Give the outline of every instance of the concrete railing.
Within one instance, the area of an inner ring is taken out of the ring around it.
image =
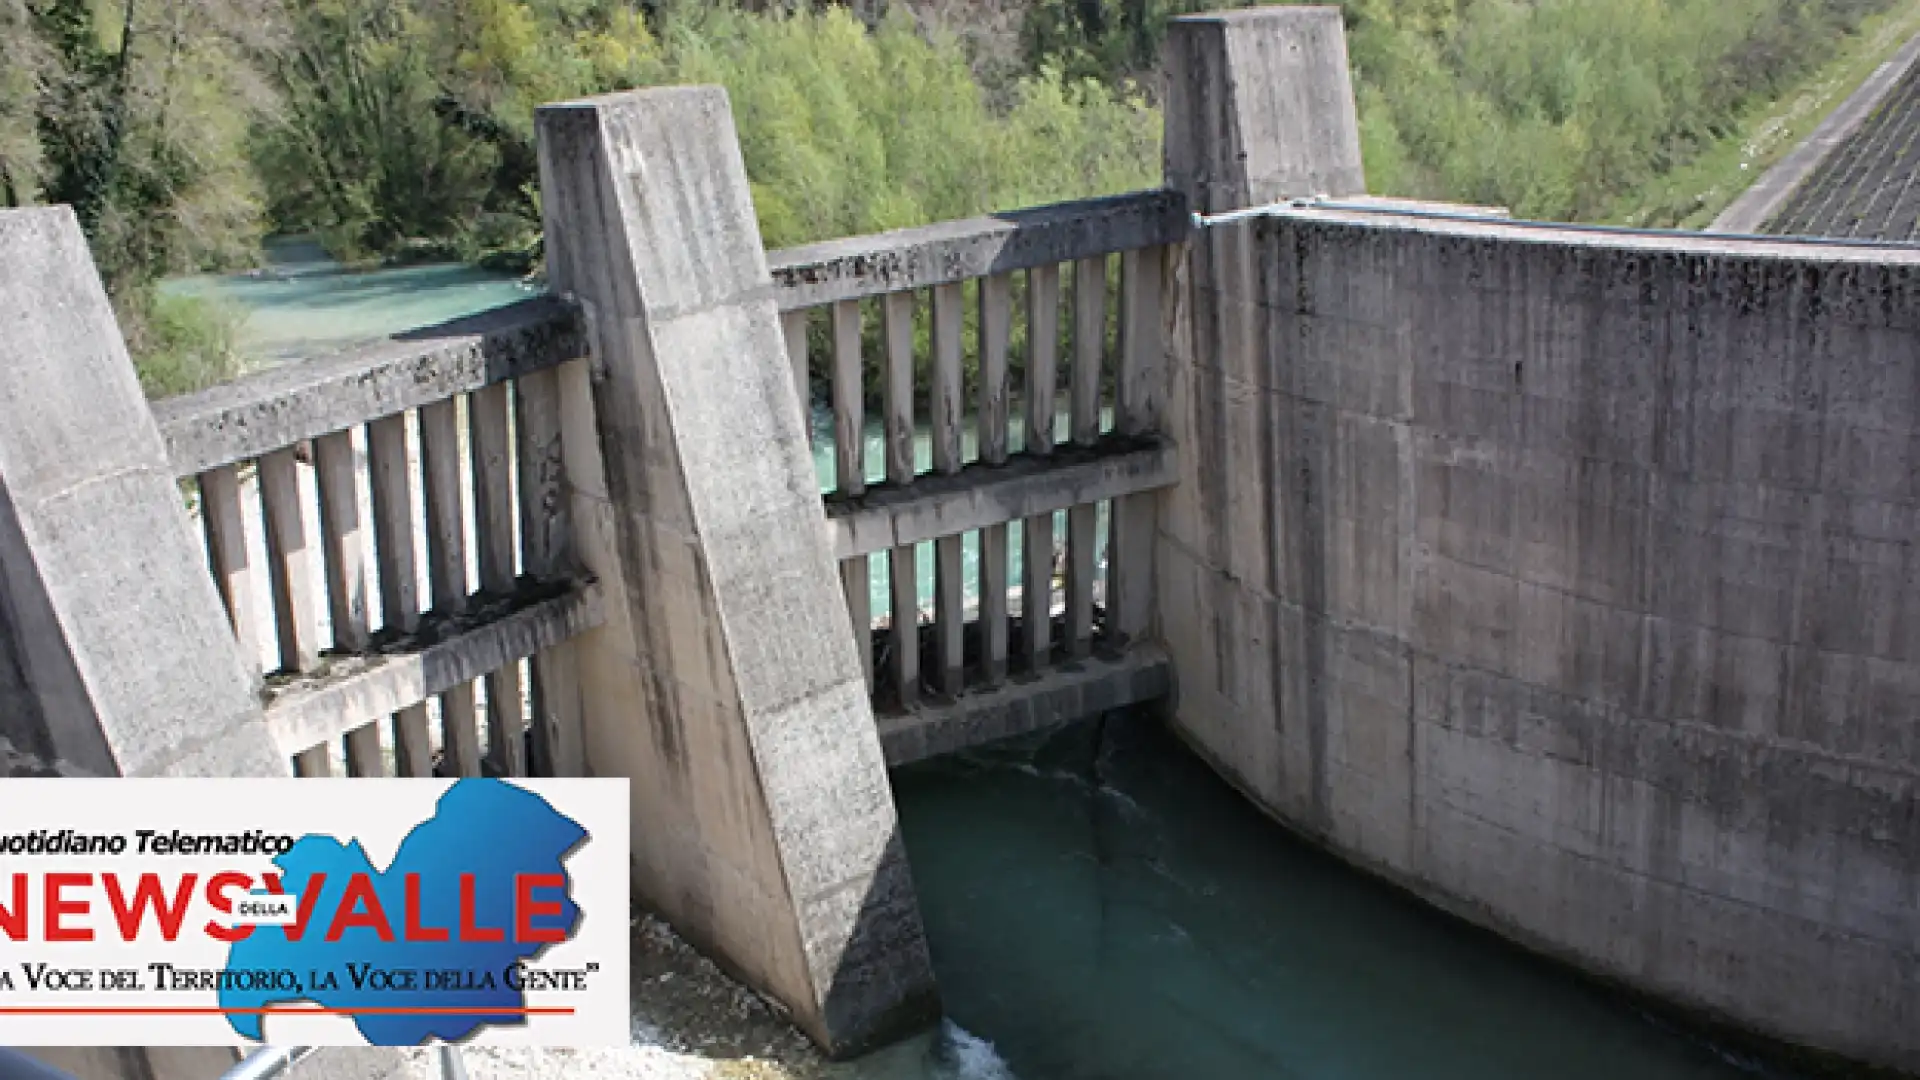
[[[600,622],[597,588],[571,574],[556,368],[586,351],[576,313],[558,301],[541,298],[364,348],[267,370],[209,390],[159,402],[154,410],[176,472],[196,487],[208,562],[244,656],[261,660],[269,731],[303,775],[392,775],[580,774],[580,708],[568,678],[553,670],[551,648]]]
[[[895,763],[1160,695],[1167,686],[1164,657],[1145,642],[1151,619],[1154,492],[1174,482],[1178,463],[1160,428],[1169,278],[1190,222],[1183,199],[1169,191],[1146,191],[809,245],[769,256],[790,360],[802,399],[809,397],[809,338],[827,341],[836,487],[825,500],[858,650],[873,692],[889,760]],[[867,460],[865,404],[882,401],[884,470]],[[873,613],[870,559],[885,557],[889,612]],[[977,534],[977,593],[971,604],[964,585],[963,539]],[[882,326],[880,363],[864,362],[862,321],[877,316]],[[935,570],[930,610],[922,598],[918,560],[929,544]],[[1009,532],[1015,522],[1021,531],[1023,581],[1010,581]],[[977,304],[977,332],[965,334],[964,306]],[[917,434],[928,435],[927,461],[916,460]]]

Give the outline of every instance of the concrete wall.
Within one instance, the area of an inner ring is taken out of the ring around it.
[[[675,87],[545,106],[537,114],[551,287],[583,305],[592,345],[591,369],[562,372],[566,467],[580,560],[608,593],[608,623],[574,641],[590,771],[632,779],[634,890],[646,905],[754,988],[784,1002],[801,1028],[832,1055],[850,1055],[934,1021],[939,1009],[933,974],[847,607],[838,588],[833,553],[728,101],[719,87]]]
[[[1161,513],[1160,619],[1177,674],[1179,730],[1260,805],[1350,858],[1472,919],[1593,971],[1752,1030],[1880,1065],[1920,1071],[1920,569],[1920,254],[1687,237],[1646,239],[1534,226],[1295,209],[1211,229],[1196,250],[1170,409],[1185,474]]]

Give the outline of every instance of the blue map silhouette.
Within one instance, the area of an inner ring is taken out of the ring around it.
[[[588,833],[531,791],[494,779],[461,779],[440,798],[433,817],[415,826],[402,842],[389,868],[375,870],[359,841],[309,833],[276,858],[285,892],[302,898],[317,879],[320,892],[303,935],[293,941],[291,927],[261,927],[229,949],[227,971],[292,971],[301,990],[223,989],[218,998],[222,1010],[254,1009],[273,1004],[307,1001],[335,1009],[433,1009],[433,1013],[351,1013],[362,1035],[373,1045],[412,1046],[432,1038],[456,1042],[485,1025],[524,1025],[524,1014],[457,1011],[524,1008],[524,994],[502,976],[518,961],[534,959],[549,943],[513,941],[515,874],[558,874],[566,878],[568,888],[538,888],[534,901],[560,905],[559,915],[534,915],[532,926],[571,933],[580,916],[563,861]],[[337,941],[325,940],[354,874],[366,875],[394,937],[387,942],[374,927],[348,926]],[[507,929],[501,942],[460,942],[460,878],[474,875],[473,925]],[[446,942],[405,942],[407,876],[417,874],[419,925],[450,929]],[[353,973],[370,969],[417,973],[412,989],[355,984]],[[228,1012],[229,1023],[241,1037],[262,1041],[262,1014]],[[437,985],[427,985],[428,973],[438,973]]]

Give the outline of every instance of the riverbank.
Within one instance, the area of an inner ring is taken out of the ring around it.
[[[1904,0],[1893,8],[1864,20],[1859,32],[1849,38],[1834,59],[1806,77],[1791,91],[1752,113],[1687,165],[1662,176],[1617,201],[1606,216],[1606,222],[1639,227],[1705,229],[1729,205],[1797,145],[1907,41],[1920,32],[1920,0]]]

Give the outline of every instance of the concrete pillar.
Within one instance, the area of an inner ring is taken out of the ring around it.
[[[0,775],[263,776],[291,774],[261,722],[261,706],[204,561],[165,451],[79,227],[69,208],[0,211]]]
[[[1158,610],[1176,681],[1175,730],[1239,784],[1270,777],[1297,801],[1285,804],[1296,826],[1318,829],[1326,801],[1324,725],[1297,700],[1326,651],[1315,578],[1298,567],[1319,564],[1314,545],[1325,543],[1328,492],[1311,490],[1332,436],[1329,415],[1286,371],[1293,351],[1268,341],[1272,319],[1263,291],[1283,286],[1260,255],[1261,220],[1249,219],[1197,228],[1191,237],[1170,340],[1167,431],[1180,449],[1181,480],[1163,495],[1156,548]],[[1174,19],[1166,42],[1165,181],[1202,214],[1220,214],[1301,196],[1365,194],[1358,133],[1340,11],[1332,7],[1268,7]]]
[[[265,731],[256,687],[232,636],[164,448],[82,233],[68,207],[0,211],[0,776],[286,776],[292,771]],[[29,1055],[83,1080],[139,1075],[159,1080],[214,1080],[238,1059],[232,1047],[35,1048]]]
[[[554,289],[579,301],[589,320],[593,357],[564,376],[565,450],[579,556],[609,596],[607,625],[575,641],[587,756],[594,774],[631,777],[635,891],[707,954],[790,1008],[798,1024],[831,1054],[848,1055],[930,1022],[938,1013],[931,968],[873,718],[835,565],[728,100],[720,88],[680,86],[547,106],[537,113],[549,276]]]
[[[1298,197],[1365,194],[1357,120],[1340,9],[1332,6],[1254,8],[1177,18],[1171,22],[1162,57],[1168,84],[1165,111],[1165,178],[1167,186],[1188,194],[1193,211],[1211,214]]]

